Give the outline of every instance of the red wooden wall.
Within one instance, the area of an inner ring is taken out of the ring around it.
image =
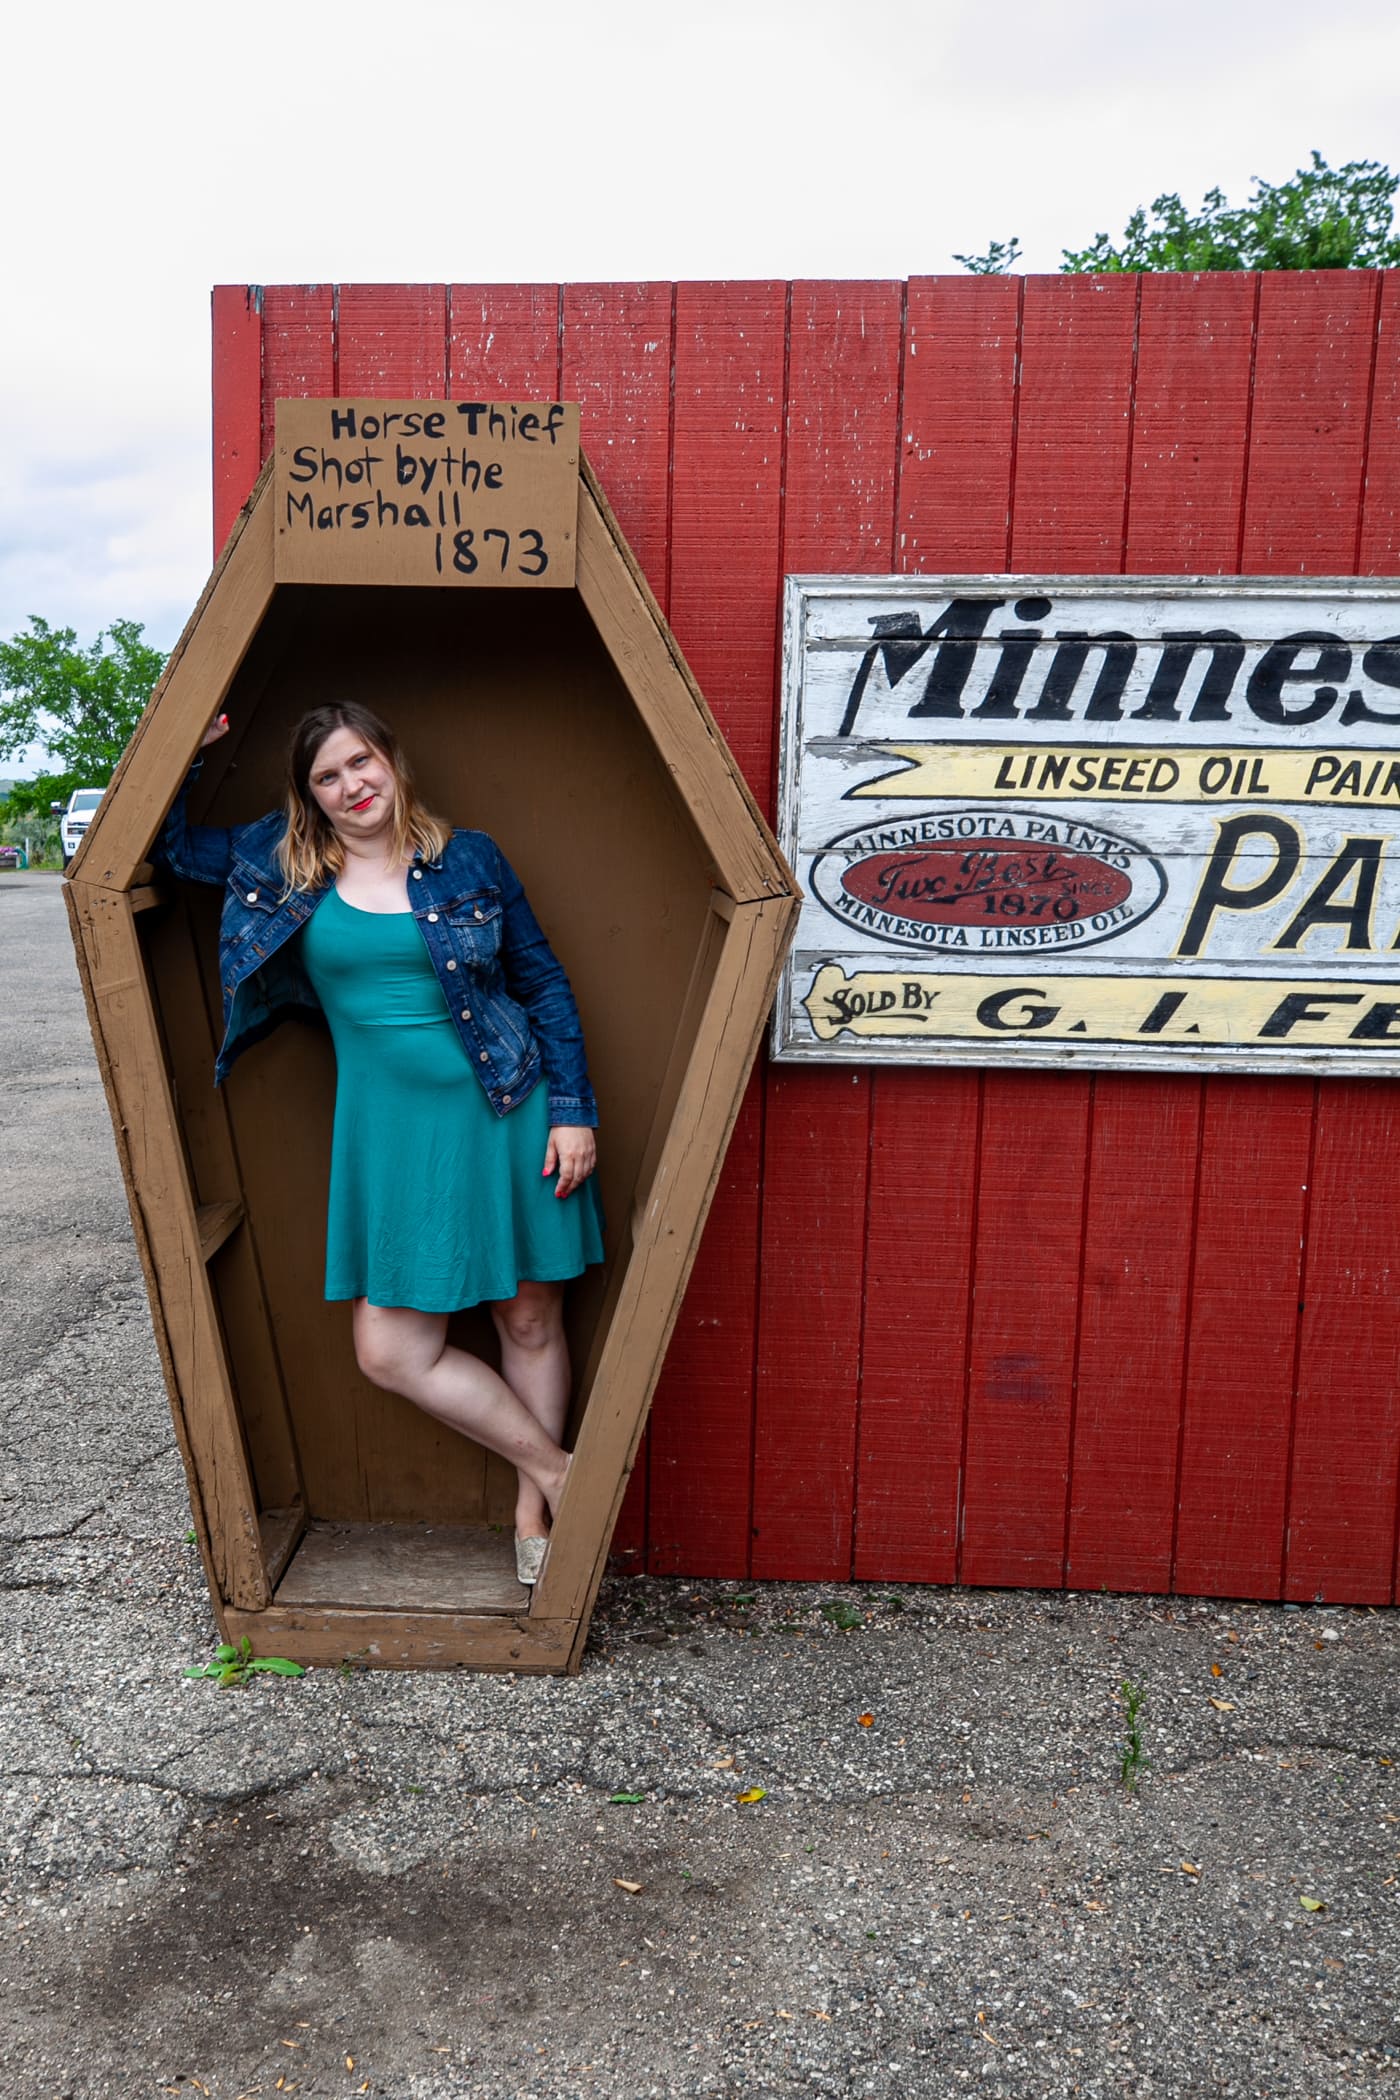
[[[750,1086],[615,1544],[624,1564],[669,1574],[977,1583],[1394,1602],[1400,1520],[1400,1348],[1390,1286],[1400,1267],[1400,1144],[1388,1081],[766,1067]],[[307,393],[579,399],[589,456],[748,779],[772,813],[781,576],[788,572],[1395,573],[1400,565],[1400,272],[1265,276],[932,278],[887,282],[225,287],[214,294],[215,537],[220,544],[270,444],[273,400]]]

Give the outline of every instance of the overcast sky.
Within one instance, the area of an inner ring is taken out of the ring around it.
[[[175,639],[210,567],[209,290],[214,283],[906,275],[955,268],[950,256],[1018,233],[1026,269],[1045,269],[1167,188],[1194,205],[1213,183],[1243,203],[1252,177],[1283,180],[1316,148],[1333,164],[1364,157],[1400,166],[1400,12],[1391,0],[1180,0],[1170,9],[1067,0],[1053,10],[1009,0],[713,0],[667,11],[654,0],[544,0],[519,8],[420,0],[370,8],[358,0],[245,0],[236,10],[139,0],[119,9],[54,1],[19,11],[5,33],[7,92],[0,147],[6,227],[0,363],[0,637],[37,613],[89,637],[116,617],[138,618],[161,646]]]

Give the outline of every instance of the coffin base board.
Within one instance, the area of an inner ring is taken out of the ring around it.
[[[528,1611],[529,1595],[515,1577],[513,1533],[508,1525],[353,1524],[315,1521],[309,1524],[276,1589],[274,1604],[299,1610],[310,1607],[403,1613],[518,1614]]]

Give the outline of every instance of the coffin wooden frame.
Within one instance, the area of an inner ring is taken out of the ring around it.
[[[287,1507],[261,1510],[208,1265],[243,1220],[242,1200],[198,1204],[136,922],[165,895],[148,866],[153,841],[275,597],[271,467],[261,473],[68,872],[65,889],[77,956],[212,1603],[225,1638],[307,1662],[560,1672],[578,1669],[610,1539],[798,907],[797,886],[699,691],[586,460],[580,460],[577,594],[662,761],[683,796],[712,868],[711,906],[653,1124],[604,1310],[580,1384],[589,1393],[546,1567],[525,1608],[482,1612],[279,1602],[277,1589],[308,1523],[290,1422],[280,1460]],[[255,1254],[235,1278],[241,1320],[269,1320]],[[236,1177],[237,1156],[216,1112],[209,1121]]]

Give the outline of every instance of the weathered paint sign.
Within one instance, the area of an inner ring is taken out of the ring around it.
[[[807,892],[775,1017],[774,1054],[783,1059],[1031,1064],[1386,1073],[1400,1071],[1400,581],[1030,577],[789,578],[786,597],[781,841]]]
[[[580,418],[578,403],[330,399],[294,399],[276,402],[275,505],[275,570],[277,582],[568,588],[575,582]]]

